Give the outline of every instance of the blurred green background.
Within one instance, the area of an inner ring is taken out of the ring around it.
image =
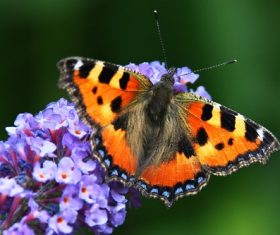
[[[4,127],[12,125],[17,114],[21,112],[37,113],[50,102],[68,96],[57,88],[58,73],[55,63],[62,58],[76,55],[101,59],[119,64],[138,63],[145,61],[162,60],[162,55],[153,17],[152,11],[157,8],[160,13],[161,28],[166,47],[169,64],[178,67],[186,65],[193,69],[215,64],[234,58],[238,59],[239,63],[210,71],[202,72],[197,85],[204,85],[216,101],[234,109],[262,124],[280,137],[279,121],[280,117],[279,101],[280,95],[279,61],[280,47],[280,2],[271,0],[265,1],[224,0],[178,1],[161,1],[151,0],[133,1],[125,0],[121,1],[97,0],[88,1],[72,0],[28,0],[24,1],[0,0],[0,77],[1,81],[0,104],[0,135],[3,140],[7,137]],[[280,235],[280,184],[279,179],[280,153],[274,154],[266,166],[256,164],[227,177],[212,177],[208,185],[198,195],[179,200],[171,209],[167,209],[160,200],[144,199],[140,209],[129,209],[125,224],[116,230],[114,234],[155,235],[173,234],[210,235],[252,234],[256,235],[271,234]]]

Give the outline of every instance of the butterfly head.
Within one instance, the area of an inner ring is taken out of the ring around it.
[[[174,75],[176,74],[177,70],[177,69],[173,67],[169,69],[166,74],[163,74],[160,81],[165,82],[163,83],[171,84],[169,85],[173,86],[175,82]]]

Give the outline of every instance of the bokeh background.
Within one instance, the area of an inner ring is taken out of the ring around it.
[[[138,63],[145,61],[162,60],[162,55],[152,11],[157,8],[160,13],[161,28],[166,47],[169,64],[178,67],[186,65],[193,69],[215,64],[234,58],[238,59],[239,63],[214,70],[202,72],[197,85],[204,85],[216,101],[234,109],[264,125],[280,138],[279,122],[280,118],[279,100],[280,96],[280,70],[279,63],[280,45],[280,2],[271,0],[264,1],[234,0],[168,1],[144,0],[140,1],[124,0],[117,1],[103,0],[82,1],[78,0],[30,0],[22,1],[0,0],[0,79],[1,83],[0,102],[0,136],[3,141],[7,138],[5,127],[12,125],[17,114],[23,112],[37,113],[50,102],[67,96],[65,92],[57,89],[58,72],[55,64],[61,58],[77,55],[105,60],[119,64]],[[212,177],[208,185],[198,195],[179,200],[171,209],[167,209],[159,200],[143,199],[141,208],[128,210],[127,218],[124,225],[116,230],[114,234],[155,235],[173,234],[214,235],[252,234],[256,235],[271,234],[280,235],[280,183],[279,178],[280,154],[275,153],[266,166],[256,164],[227,177]]]

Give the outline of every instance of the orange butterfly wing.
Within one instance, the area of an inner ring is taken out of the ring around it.
[[[97,152],[96,156],[107,171],[109,180],[115,179],[124,183],[125,184],[133,184],[135,179],[134,175],[136,171],[137,157],[132,155],[129,145],[127,143],[125,136],[125,131],[120,128],[116,130],[115,125],[111,124],[102,129],[100,135],[93,136],[92,143],[95,148]]]
[[[191,93],[181,93],[175,96],[175,99],[179,109],[178,116],[179,114],[186,126],[186,132],[188,137],[185,142],[178,146],[178,151],[170,161],[164,162],[158,166],[150,166],[145,169],[141,175],[137,186],[145,195],[150,196],[158,197],[164,201],[167,206],[171,206],[174,201],[183,196],[198,193],[207,183],[211,174],[220,175],[227,175],[237,170],[254,162],[258,162],[265,163],[272,152],[280,149],[280,145],[277,139],[268,130],[261,126],[230,109]]]
[[[145,169],[139,178],[141,180],[136,182],[136,186],[145,196],[160,198],[169,207],[178,199],[184,196],[196,194],[198,192],[207,184],[210,175],[203,169],[201,165],[196,156],[187,156],[182,152],[177,152],[171,161],[165,162],[158,166],[150,166]]]
[[[207,171],[217,175],[227,175],[243,167],[255,162],[265,163],[272,152],[279,150],[280,145],[277,139],[267,129],[238,113],[234,111],[216,103],[194,95],[189,93],[178,94],[177,98],[186,112],[185,120],[189,130],[194,139],[194,148],[198,159],[201,164]]]
[[[59,87],[67,90],[73,100],[78,108],[79,113],[89,124],[101,127],[110,124],[127,105],[134,100],[139,92],[148,88],[152,85],[150,81],[142,75],[120,66],[97,60],[77,57],[69,57],[58,62],[58,68],[60,69],[61,75],[59,83]]]
[[[96,156],[107,170],[110,178],[118,178],[123,181],[129,181],[129,177],[133,176],[136,169],[137,158],[131,154],[130,149],[126,142],[125,131],[118,127],[122,122],[122,114],[127,107],[135,100],[139,93],[150,88],[152,84],[147,78],[140,74],[120,66],[92,59],[76,57],[71,57],[61,60],[58,64],[61,74],[59,85],[62,88],[67,90],[71,98],[75,103],[79,113],[89,125],[96,127],[98,135],[94,134],[92,137],[92,144],[97,151]],[[120,175],[115,174],[117,169]]]

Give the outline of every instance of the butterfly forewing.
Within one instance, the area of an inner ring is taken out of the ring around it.
[[[181,112],[185,112],[185,120],[194,142],[195,153],[203,167],[213,174],[222,175],[226,175],[235,171],[241,167],[246,166],[254,162],[265,163],[270,155],[274,151],[279,150],[279,142],[267,129],[251,120],[236,112],[216,103],[190,93],[183,93],[176,96],[178,103],[181,108]]]
[[[142,94],[143,90],[148,90],[153,84],[143,75],[120,66],[96,60],[77,57],[71,57],[61,60],[58,64],[61,74],[59,86],[67,90],[71,98],[75,103],[78,109],[80,116],[90,125],[95,128],[92,138],[92,146],[94,146],[95,155],[106,169],[108,173],[109,178],[114,179],[118,179],[125,183],[134,175],[136,168],[137,157],[132,155],[130,148],[127,142],[126,134],[127,120],[127,107],[136,100],[139,95]]]
[[[139,91],[144,90],[151,86],[151,82],[142,75],[120,66],[97,60],[77,57],[71,57],[60,61],[58,64],[61,74],[59,85],[62,88],[66,89],[77,106],[82,117],[84,117],[88,123],[92,125],[103,126],[110,124],[129,103],[135,99],[139,92]]]

